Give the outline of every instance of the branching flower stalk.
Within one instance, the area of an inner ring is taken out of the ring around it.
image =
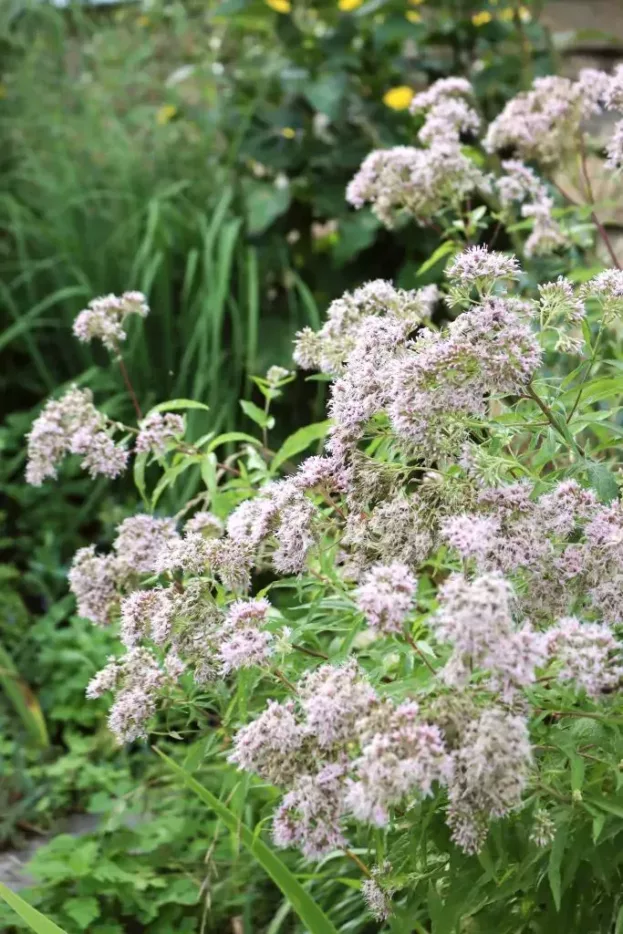
[[[318,370],[330,377],[327,427],[323,453],[290,462],[320,437],[317,424],[274,454],[266,446],[270,401],[294,377],[278,367],[256,380],[265,408],[251,407],[263,438],[220,463],[213,452],[226,436],[193,443],[182,417],[157,406],[116,442],[120,427],[100,414],[89,391],[75,389],[46,405],[28,437],[28,478],[35,486],[56,475],[62,459],[77,455],[91,475],[118,476],[131,462],[163,473],[153,492],[140,489],[149,510],[123,519],[109,552],[80,549],[68,575],[79,613],[97,625],[118,627],[124,650],[93,677],[88,697],[113,696],[108,726],[120,742],[140,741],[159,728],[159,709],[193,711],[204,730],[206,702],[215,712],[215,756],[281,790],[271,827],[274,846],[295,848],[310,862],[340,852],[360,868],[367,907],[380,920],[416,889],[419,867],[409,864],[412,840],[445,821],[447,832],[433,837],[430,877],[443,893],[448,865],[473,868],[495,822],[518,829],[513,838],[529,866],[548,855],[558,824],[579,837],[600,803],[583,810],[581,791],[568,797],[567,758],[587,742],[566,729],[565,720],[596,721],[618,735],[623,724],[621,633],[623,597],[623,509],[613,455],[620,428],[598,400],[623,397],[623,384],[603,376],[605,336],[623,314],[623,276],[616,263],[578,287],[563,277],[533,285],[517,258],[481,242],[452,253],[443,284],[408,291],[377,279],[332,302],[320,330],[305,329],[295,337],[294,360],[302,370]],[[563,159],[573,160],[583,121],[603,106],[623,109],[623,74],[583,73],[578,80],[538,79],[484,131],[465,78],[439,80],[412,101],[420,145],[372,152],[349,187],[347,197],[358,208],[367,204],[388,227],[409,216],[441,225],[454,244],[457,220],[473,238],[493,229],[499,245],[519,216],[532,220],[529,232],[516,230],[527,263],[562,254],[573,241],[573,229],[559,222],[547,173]],[[127,314],[146,315],[144,296],[98,299],[76,319],[78,338],[121,341]],[[171,519],[157,512],[161,487],[187,470],[207,487]],[[608,794],[621,757],[606,745],[582,765],[591,794]],[[485,151],[513,150],[496,173],[484,173],[465,153],[462,140],[481,137]],[[495,198],[500,210],[487,214],[488,197]],[[608,158],[622,162],[613,143]],[[245,691],[235,690],[243,671]]]

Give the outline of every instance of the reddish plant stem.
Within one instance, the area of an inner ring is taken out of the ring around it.
[[[306,647],[302,646],[298,644],[292,644],[292,648],[298,651],[311,657],[318,658],[325,660],[328,660],[329,656],[322,652],[310,649]]]
[[[591,209],[591,218],[596,226],[600,236],[611,258],[613,263],[618,270],[622,268],[603,223],[599,219],[594,209],[594,198],[593,191],[587,164],[586,150],[583,136],[582,135],[580,143],[580,158],[582,173],[586,188],[587,195]]]
[[[493,247],[502,228],[502,224],[499,220],[494,230],[490,241],[488,245],[489,249],[493,249]]]
[[[346,522],[347,518],[344,512],[341,508],[333,499],[329,492],[325,488],[322,491],[322,496],[325,502]]]
[[[431,673],[435,674],[436,673],[435,669],[426,657],[422,650],[418,647],[410,633],[405,633],[405,638],[408,643],[414,650],[418,655],[431,672]]]
[[[344,847],[343,850],[344,854],[355,863],[358,867],[368,878],[372,878],[372,874],[370,870],[357,855],[347,848]]]
[[[132,401],[138,420],[142,420],[142,412],[132,384],[126,367],[120,354],[118,358],[119,367],[127,390]]]
[[[291,682],[287,678],[280,669],[273,669],[273,674],[290,690],[297,695],[298,692],[296,686]]]
[[[573,198],[554,180],[550,179],[552,184],[556,188],[563,198],[565,198],[572,206],[577,207],[583,206]]]

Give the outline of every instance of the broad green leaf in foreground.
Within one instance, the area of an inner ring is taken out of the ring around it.
[[[0,896],[33,931],[37,934],[67,934],[64,930],[57,925],[31,906],[19,896],[0,882]]]
[[[236,834],[247,849],[255,858],[288,900],[310,934],[338,934],[337,930],[306,890],[301,885],[294,875],[274,852],[230,811],[228,807],[224,804],[180,766],[156,748],[157,753],[191,790],[214,811],[222,822],[231,832]]]

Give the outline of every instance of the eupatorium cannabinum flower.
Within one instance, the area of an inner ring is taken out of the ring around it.
[[[140,292],[134,291],[124,292],[120,297],[112,294],[91,300],[87,308],[81,311],[75,319],[73,327],[74,335],[83,342],[89,342],[95,338],[100,339],[108,350],[112,352],[118,352],[120,343],[126,339],[125,323],[128,316],[135,314],[143,318],[149,313],[146,297]]]

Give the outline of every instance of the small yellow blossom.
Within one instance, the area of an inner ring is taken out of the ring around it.
[[[296,131],[291,127],[284,127],[281,131],[281,135],[287,139],[293,139],[296,135]]]
[[[408,3],[413,6],[418,6],[424,3],[426,1],[424,0],[408,0]]]
[[[290,0],[265,0],[265,3],[270,7],[277,12],[282,14],[286,14],[291,12],[291,5]]]
[[[412,23],[418,23],[422,21],[422,15],[417,11],[414,10],[406,12],[405,16],[408,21]]]
[[[498,18],[501,20],[509,22],[513,20],[517,11],[522,22],[529,22],[531,19],[530,11],[525,6],[521,6],[517,9],[512,7],[507,7],[499,11]]]
[[[156,115],[156,121],[158,125],[163,126],[170,122],[177,112],[177,107],[171,104],[166,104],[159,108]]]
[[[338,6],[341,11],[348,12],[355,10],[361,6],[364,0],[338,0]]]
[[[148,26],[150,23],[150,18],[146,15],[141,15],[137,17],[136,22],[139,26],[144,27]]]
[[[489,23],[492,21],[493,17],[490,11],[483,10],[483,11],[477,13],[472,15],[471,19],[474,26],[478,27]]]
[[[407,86],[398,86],[387,91],[383,97],[383,102],[390,108],[396,110],[403,110],[408,108],[414,94],[413,90]]]

